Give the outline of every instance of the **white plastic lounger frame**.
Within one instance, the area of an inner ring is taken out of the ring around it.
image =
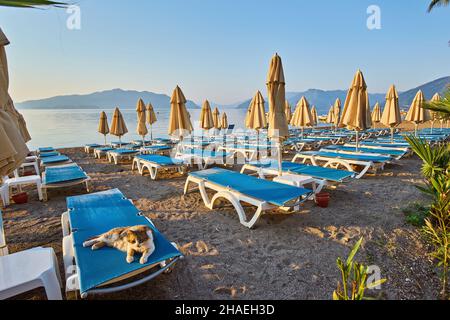
[[[94,154],[94,158],[100,159],[104,156],[108,157],[107,156],[107,152],[109,151],[106,151],[98,149],[94,149],[93,154]]]
[[[75,263],[74,245],[71,230],[68,212],[64,212],[61,217],[61,221],[63,233],[63,257],[66,279],[66,296],[69,297],[73,294],[76,294],[80,289],[78,275],[80,271],[79,270]],[[157,271],[145,277],[133,282],[115,287],[95,289],[81,295],[82,300],[86,298],[90,295],[97,295],[114,293],[132,288],[145,283],[159,276],[160,274],[170,272],[172,268],[178,260],[185,258],[181,256],[176,258],[165,261],[158,264],[152,265],[123,276],[103,284],[101,287],[109,286],[128,279],[145,272],[159,265],[160,269]],[[150,219],[144,216],[153,226],[154,224]],[[172,242],[172,245],[176,248],[178,248],[177,244]],[[131,203],[134,203],[130,200]]]
[[[46,184],[43,180],[42,189],[43,197],[43,201],[46,202],[48,201],[48,190],[46,189],[51,189],[66,188],[78,185],[85,184],[86,189],[87,193],[90,193],[91,187],[91,179],[87,174],[88,173],[84,172],[85,173],[87,177],[87,178],[72,181],[64,183]],[[68,164],[70,165],[65,165],[68,166],[73,166],[73,164]],[[63,167],[65,166],[60,166]]]
[[[138,154],[139,154],[139,151],[137,151],[133,153],[121,154],[117,153],[114,151],[109,151],[108,153],[107,151],[107,156],[108,160],[110,163],[114,162],[114,164],[118,165],[118,163],[124,159],[131,161],[132,161],[134,157]]]
[[[156,180],[157,179],[158,171],[163,170],[178,170],[176,171],[182,174],[185,174],[185,167],[187,167],[183,164],[165,165],[160,165],[154,162],[148,161],[135,157],[133,160],[132,169],[133,172],[136,168],[138,170],[139,174],[143,176],[145,174],[146,170],[148,171],[152,180]]]
[[[355,160],[326,157],[316,155],[297,153],[291,162],[295,162],[299,159],[301,159],[303,164],[307,164],[308,159],[312,165],[317,166],[321,166],[319,162],[324,162],[326,163],[322,166],[326,168],[340,169],[338,168],[343,167],[348,171],[355,172],[354,168],[352,166],[354,165],[363,167],[361,171],[354,177],[357,179],[361,179],[370,169],[376,174],[378,170],[383,170],[385,163],[375,163],[371,161],[361,161]]]
[[[195,190],[190,188],[190,184],[196,184],[199,191],[206,207],[213,210],[217,201],[222,198],[228,200],[234,207],[238,215],[241,224],[250,229],[254,227],[254,226],[265,211],[275,209],[279,207],[258,199],[253,198],[239,192],[210,182],[203,179],[192,176],[188,176],[185,184],[184,191],[185,196],[189,192]],[[248,220],[241,202],[247,203],[257,207],[257,209],[252,218]],[[308,200],[310,194],[294,204],[282,209],[287,210],[298,208],[300,204]],[[216,192],[212,198],[209,197],[206,189],[210,189]]]

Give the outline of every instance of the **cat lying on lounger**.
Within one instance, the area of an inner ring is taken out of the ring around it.
[[[105,246],[111,247],[127,253],[126,261],[130,263],[134,262],[134,253],[142,253],[140,260],[141,265],[147,262],[149,256],[154,252],[155,248],[153,237],[153,232],[151,228],[143,225],[144,226],[125,227],[113,229],[106,233],[89,239],[83,243],[83,247],[88,247],[92,246],[92,250],[97,250]]]

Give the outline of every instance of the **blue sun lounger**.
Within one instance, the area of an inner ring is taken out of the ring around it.
[[[407,154],[407,151],[398,150],[392,149],[380,148],[372,148],[360,147],[357,151],[356,147],[350,146],[328,146],[324,148],[324,150],[341,151],[356,153],[358,151],[363,153],[370,154],[386,155],[394,158],[397,160],[399,160]]]
[[[226,159],[231,158],[232,154],[222,151],[214,151],[199,149],[188,149],[176,153],[175,159],[181,160],[185,163],[189,165],[197,165],[200,170],[206,169],[209,165],[218,164],[226,164]]]
[[[40,153],[39,156],[41,158],[45,158],[57,156],[62,155],[59,152],[53,151],[52,152],[48,152]]]
[[[52,147],[42,147],[37,149],[38,153],[50,152],[57,151]]]
[[[96,144],[87,144],[84,146],[85,152],[86,153],[90,154],[92,150],[95,150],[93,149],[102,147],[102,145]]]
[[[131,160],[133,159],[135,155],[139,154],[139,151],[134,149],[114,149],[107,152],[108,162],[113,162],[117,165],[121,160],[126,159]]]
[[[42,183],[43,197],[44,201],[48,201],[47,189],[66,188],[71,187],[76,185],[85,184],[88,193],[90,190],[90,178],[83,169],[76,164],[72,163],[64,166],[52,167],[47,167],[43,174],[42,179]]]
[[[190,173],[187,179],[184,190],[184,194],[188,194],[190,184],[196,184],[200,192],[205,205],[212,211],[218,199],[226,199],[231,203],[237,212],[241,224],[251,229],[257,222],[260,217],[265,211],[280,208],[287,210],[297,209],[299,205],[313,195],[313,191],[262,179],[219,168],[211,169]],[[241,202],[247,203],[257,207],[257,210],[249,221],[242,206]],[[216,191],[215,195],[210,199],[206,189]]]
[[[394,161],[393,157],[380,155],[372,155],[365,153],[358,154],[354,153],[340,152],[329,150],[322,150],[319,151],[301,152],[296,154],[293,160],[295,163],[299,158],[305,164],[309,161],[315,166],[319,166],[322,162],[324,167],[328,167],[336,169],[343,167],[348,171],[355,171],[355,166],[361,167],[359,174],[354,178],[361,179],[368,171],[370,168],[375,174],[378,170],[382,170],[386,164]]]
[[[72,163],[72,162],[69,157],[68,157],[64,155],[55,155],[57,156],[52,156],[40,158],[41,165],[42,167],[51,166],[57,166],[65,164]]]
[[[139,173],[142,175],[147,171],[149,172],[152,180],[156,180],[158,172],[163,169],[166,170],[171,170],[176,169],[179,173],[184,173],[185,166],[182,160],[173,159],[169,157],[165,156],[157,155],[140,155],[135,157],[133,160],[132,170],[137,168]]]
[[[147,146],[140,149],[140,152],[143,154],[153,154],[170,153],[170,152],[172,149],[172,147],[165,145],[154,145],[152,146]]]
[[[327,181],[331,183],[343,183],[350,180],[356,176],[355,172],[348,171],[309,165],[291,162],[282,162],[282,172],[290,174],[297,174]],[[261,178],[265,178],[266,175],[275,176],[279,174],[278,162],[269,161],[265,162],[252,162],[243,166],[241,172],[241,173],[245,173],[246,171],[257,172]]]
[[[171,268],[179,259],[183,257],[174,244],[169,242],[156,228],[150,219],[143,216],[130,200],[126,199],[118,189],[82,196],[67,198],[67,212],[63,214],[61,220],[63,228],[63,251],[66,274],[66,293],[79,292],[82,298],[86,298],[91,295],[112,293],[132,288],[138,285],[146,283]],[[125,259],[126,254],[116,249],[105,247],[100,250],[94,251],[90,248],[84,248],[83,243],[88,239],[118,227],[136,226],[137,225],[146,225],[153,230],[155,250],[149,258],[146,264],[140,264],[136,256],[135,262],[128,264]],[[135,277],[145,273],[144,277]]]
[[[93,150],[94,156],[96,158],[101,159],[102,157],[103,156],[107,154],[107,152],[114,150],[113,148],[109,147],[97,147],[99,148],[94,148],[94,152]]]

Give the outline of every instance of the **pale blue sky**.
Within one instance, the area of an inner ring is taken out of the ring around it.
[[[188,98],[198,102],[207,98],[214,102],[226,104],[244,100],[252,96],[256,90],[265,90],[265,80],[270,58],[277,51],[283,59],[288,91],[302,91],[310,88],[329,89],[343,89],[348,87],[356,70],[360,68],[364,72],[370,92],[385,92],[392,82],[402,91],[442,76],[450,75],[450,8],[438,8],[430,14],[425,13],[429,0],[347,0],[343,1],[257,0],[78,0],[82,13],[80,31],[69,31],[66,27],[67,13],[60,9],[40,10],[0,8],[0,25],[11,41],[8,52],[10,62],[11,90],[14,100],[19,101],[63,94],[84,93],[115,88],[145,90],[170,94],[178,83]],[[366,26],[367,7],[373,3],[381,7],[382,30],[369,31]]]

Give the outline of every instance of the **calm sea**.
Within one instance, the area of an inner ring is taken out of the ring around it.
[[[77,147],[92,143],[104,144],[104,137],[97,132],[99,117],[101,110],[97,109],[70,109],[36,110],[20,110],[26,119],[28,128],[31,135],[32,139],[28,144],[31,150],[45,146],[50,146],[58,148],[69,147]],[[121,111],[125,119],[129,132],[121,139],[126,142],[141,138],[136,134],[137,120],[137,116],[134,109],[122,109]],[[170,109],[156,109],[158,121],[153,126],[153,137],[167,137],[168,120],[170,112]],[[246,110],[228,109],[223,109],[227,114],[229,124],[235,124],[237,128],[244,128]],[[200,110],[189,110],[194,128],[200,133],[199,124]],[[110,124],[112,119],[113,109],[105,110]],[[117,141],[119,138],[108,135],[107,141]]]

